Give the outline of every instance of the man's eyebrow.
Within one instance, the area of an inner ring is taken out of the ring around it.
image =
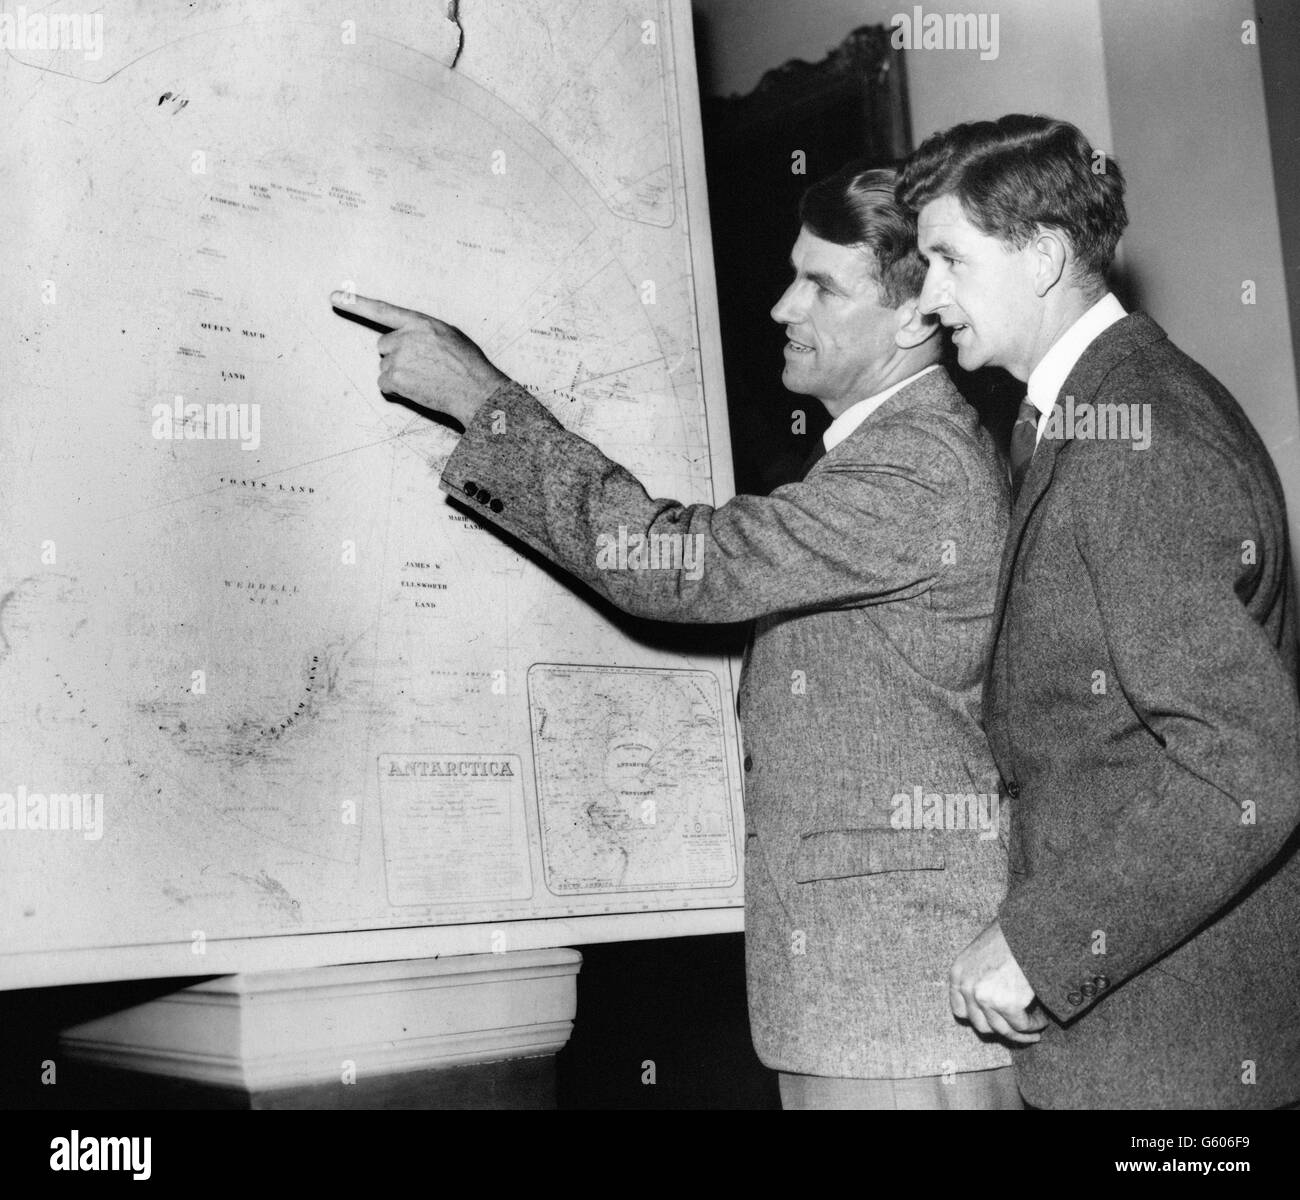
[[[924,255],[928,253],[935,253],[941,256],[955,257],[959,256],[957,250],[944,240],[941,239],[925,245],[921,245],[917,248]]]
[[[824,272],[811,271],[804,273],[804,277],[810,280],[819,286],[838,292],[847,292],[847,288],[834,277]],[[799,271],[792,258],[788,260],[790,268],[798,275]]]

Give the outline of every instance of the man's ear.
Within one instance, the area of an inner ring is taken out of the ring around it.
[[[896,326],[894,339],[897,346],[904,350],[914,349],[938,334],[941,326],[936,314],[922,314],[918,306],[919,298],[905,301],[895,310]]]
[[[1036,295],[1041,298],[1060,282],[1064,274],[1070,255],[1070,247],[1063,235],[1057,230],[1040,227],[1029,244],[1029,250],[1032,256],[1033,281]]]

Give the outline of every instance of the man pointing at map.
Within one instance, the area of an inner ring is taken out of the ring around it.
[[[381,392],[457,420],[466,429],[439,481],[451,497],[520,539],[628,613],[677,623],[755,622],[737,701],[745,749],[747,982],[752,1035],[760,1059],[779,1073],[785,1107],[1019,1108],[1007,1050],[955,1021],[948,1004],[948,964],[995,912],[1006,885],[997,773],[978,720],[1000,557],[1007,522],[1007,484],[991,443],[939,364],[941,333],[916,305],[925,272],[912,217],[894,201],[895,173],[849,166],[806,192],[791,258],[794,278],[771,313],[786,332],[783,381],[789,391],[818,398],[833,419],[802,479],[763,496],[742,495],[719,507],[652,498],[632,475],[560,424],[543,403],[497,369],[465,335],[433,317],[376,300],[334,293],[336,309],[391,329],[379,339]],[[648,564],[609,552],[620,541],[688,549]],[[1040,1014],[1014,1013],[995,1031],[1015,1042],[1036,1040]]]

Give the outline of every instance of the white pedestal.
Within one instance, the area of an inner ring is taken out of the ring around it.
[[[512,1107],[544,1104],[550,1064],[540,1076],[537,1063],[515,1072],[526,1095],[511,1096],[512,1062],[554,1055],[569,1039],[576,1010],[576,982],[582,955],[568,948],[225,976],[65,1030],[60,1043],[71,1062],[135,1075],[139,1084],[152,1077],[170,1096],[178,1084],[245,1097],[253,1107]],[[491,1063],[507,1065],[475,1074],[464,1069]]]

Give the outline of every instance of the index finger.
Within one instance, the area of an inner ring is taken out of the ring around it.
[[[330,298],[333,306],[343,311],[355,314],[375,323],[394,329],[406,327],[428,319],[426,315],[417,311],[400,307],[378,299],[355,295],[342,291],[333,291]]]

